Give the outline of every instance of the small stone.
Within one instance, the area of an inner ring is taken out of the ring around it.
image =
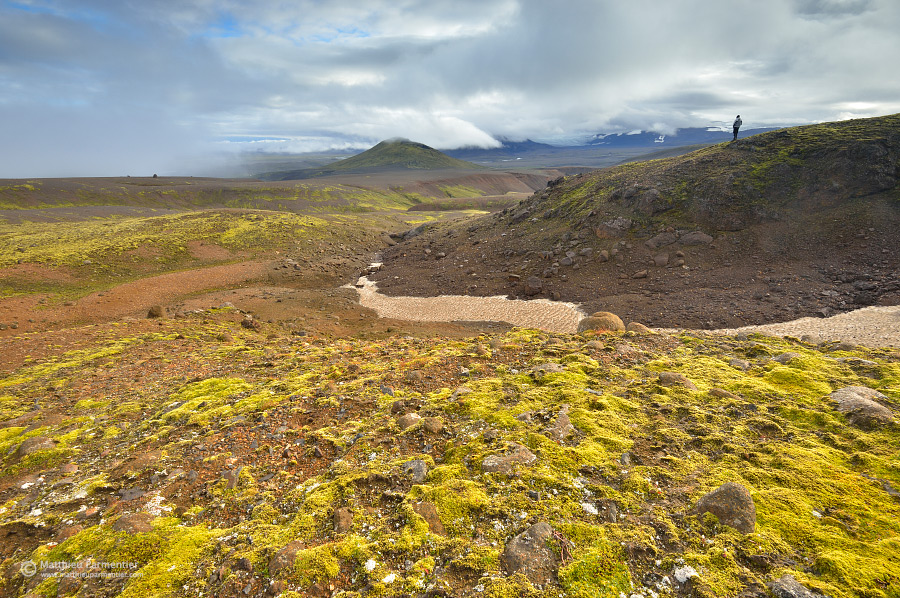
[[[695,384],[682,374],[675,372],[661,372],[659,375],[659,383],[663,386],[682,386],[696,392],[698,389]]]
[[[727,482],[715,490],[703,496],[699,501],[695,509],[696,514],[708,512],[716,516],[721,524],[730,526],[743,533],[751,533],[755,532],[756,514],[755,504],[748,490],[742,485],[732,482]]]
[[[533,453],[524,446],[514,442],[509,442],[510,451],[505,455],[491,455],[485,458],[482,463],[482,469],[487,473],[499,473],[507,475],[512,475],[515,471],[515,465],[519,464],[527,466],[533,464],[537,458]]]
[[[578,332],[583,332],[587,330],[620,332],[626,329],[624,324],[619,316],[609,312],[595,312],[590,316],[582,319],[578,325]]]
[[[554,535],[554,530],[547,522],[538,522],[510,540],[506,545],[500,559],[502,566],[508,575],[523,573],[532,584],[543,586],[551,582],[557,574],[561,562],[555,551],[551,549],[550,545]]]
[[[631,277],[633,279],[640,279],[647,278],[648,274],[648,270],[639,270],[641,271],[634,272]]]
[[[446,532],[438,513],[435,504],[428,502],[419,502],[411,504],[413,511],[424,519],[428,525],[430,532],[439,535],[446,535]]]
[[[291,542],[276,552],[274,556],[270,559],[268,568],[270,575],[274,575],[283,568],[292,569],[297,553],[304,547],[304,543],[300,540],[296,540]]]
[[[668,253],[661,253],[654,256],[653,261],[655,266],[660,267],[664,267],[668,265],[670,257]]]
[[[420,459],[415,459],[404,464],[403,469],[404,474],[410,477],[414,484],[420,484],[425,481],[428,470],[428,466],[426,462]]]
[[[166,317],[167,313],[166,307],[161,305],[155,305],[149,308],[147,316],[149,318],[161,318]]]
[[[801,584],[791,574],[785,574],[780,578],[767,584],[776,598],[825,598],[825,596],[810,590]]]
[[[404,430],[417,424],[423,418],[416,413],[409,413],[399,418],[397,422],[401,430]]]
[[[333,516],[334,533],[341,534],[348,532],[352,526],[353,518],[352,510],[348,507],[342,507],[335,510]]]

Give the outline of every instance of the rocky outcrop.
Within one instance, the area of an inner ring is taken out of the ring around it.
[[[851,386],[834,391],[827,396],[836,404],[838,411],[845,414],[852,425],[865,429],[871,429],[894,422],[893,413],[886,407],[876,401],[880,399],[884,400],[888,399],[885,395],[871,388],[859,386]]]

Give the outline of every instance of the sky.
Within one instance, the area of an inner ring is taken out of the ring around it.
[[[403,137],[441,149],[496,146],[499,138],[575,145],[595,134],[647,130],[671,135],[686,127],[728,127],[739,113],[747,130],[900,113],[900,0],[336,0],[0,0],[0,178],[201,173],[219,160],[245,152],[305,152],[367,148],[386,138]]]

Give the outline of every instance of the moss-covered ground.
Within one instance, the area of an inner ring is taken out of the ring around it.
[[[866,431],[852,426],[824,396],[843,386],[868,386],[884,393],[896,413],[900,402],[900,355],[895,351],[817,347],[790,339],[644,334],[554,335],[523,329],[459,340],[397,336],[379,340],[286,335],[274,326],[255,331],[240,327],[238,315],[225,308],[149,325],[146,321],[86,328],[80,350],[50,355],[0,376],[0,548],[3,595],[10,596],[491,596],[710,596],[765,595],[764,584],[788,572],[812,590],[838,598],[900,596],[900,435],[896,425]],[[555,582],[541,589],[503,571],[501,553],[509,539],[539,520],[549,522],[559,534],[554,546],[563,561]],[[690,511],[701,495],[730,480],[747,486],[757,508],[756,529],[747,535]],[[538,457],[532,465],[517,465],[514,474],[484,473],[483,459],[507,453],[509,441],[524,445]],[[52,563],[77,563],[83,573],[127,562],[127,576],[50,576]],[[575,433],[558,443],[548,430],[566,404]],[[660,385],[660,372],[680,372],[698,388]],[[424,479],[413,482],[403,467],[416,458],[427,464]],[[423,419],[402,430],[397,418],[415,410]],[[696,571],[687,583],[678,583],[674,571]],[[785,364],[771,359],[788,351],[800,354]],[[31,578],[21,574],[22,561],[38,566]],[[336,529],[336,511],[352,515]]]

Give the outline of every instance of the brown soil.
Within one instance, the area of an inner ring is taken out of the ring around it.
[[[31,295],[0,298],[0,371],[12,371],[28,360],[39,360],[46,356],[77,349],[106,328],[93,325],[119,321],[147,321],[144,326],[157,327],[162,323],[147,318],[150,307],[160,305],[166,308],[168,318],[180,318],[195,312],[230,306],[239,314],[252,314],[255,319],[268,324],[278,324],[285,335],[320,335],[377,337],[395,334],[460,337],[508,328],[505,324],[489,322],[411,322],[399,319],[381,318],[372,310],[359,306],[356,290],[338,287],[356,279],[361,264],[343,263],[328,267],[329,259],[322,260],[320,269],[299,274],[279,260],[251,261],[220,265],[148,277],[63,303],[47,295]],[[61,276],[50,270],[48,278]],[[31,268],[37,275],[39,268]]]
[[[516,229],[526,229],[530,223],[506,229],[487,218],[469,226],[437,226],[384,252],[384,267],[371,277],[382,293],[393,296],[473,295],[482,296],[506,295],[520,299],[545,298],[580,304],[585,312],[608,311],[618,314],[625,322],[636,321],[652,327],[714,329],[783,322],[803,317],[825,317],[871,305],[900,305],[900,230],[888,235],[869,235],[866,231],[830,239],[796,233],[790,223],[772,223],[758,228],[720,234],[711,244],[684,246],[677,243],[651,251],[641,239],[617,241],[586,234],[573,235],[565,230],[527,237]],[[540,280],[542,291],[529,297],[524,284],[532,275]],[[591,256],[576,255],[573,266],[559,265],[567,250],[577,253],[589,248]],[[600,250],[613,248],[616,253],[607,262],[600,258]],[[653,258],[665,255],[669,263],[656,266]]]

